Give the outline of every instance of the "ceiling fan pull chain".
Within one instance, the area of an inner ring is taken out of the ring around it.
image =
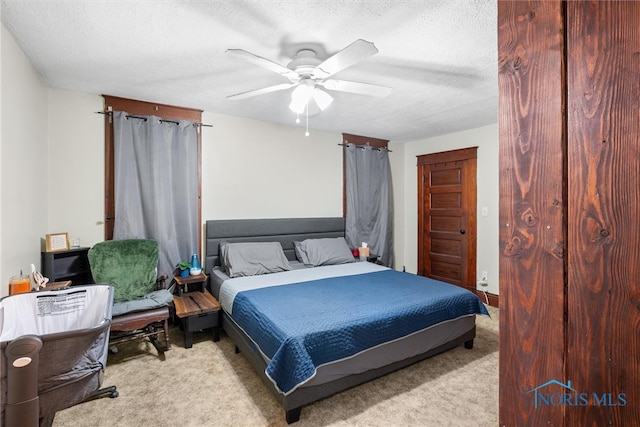
[[[306,129],[305,136],[308,137],[309,135],[308,125],[309,117],[308,101],[307,100],[306,111]]]

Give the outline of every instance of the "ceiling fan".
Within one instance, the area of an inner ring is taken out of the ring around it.
[[[337,73],[378,52],[374,44],[365,40],[359,39],[335,54],[324,60],[317,57],[316,51],[310,48],[300,49],[292,60],[286,67],[274,62],[241,49],[227,49],[227,53],[265,68],[286,77],[289,82],[230,95],[228,99],[238,100],[294,87],[290,109],[298,114],[305,112],[309,115],[322,111],[334,100],[324,89],[378,97],[385,97],[391,93],[391,88],[377,85],[329,78]]]

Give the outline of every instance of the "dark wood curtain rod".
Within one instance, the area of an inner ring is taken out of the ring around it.
[[[126,118],[133,118],[140,119],[146,121],[147,119],[146,117],[131,115],[127,115]],[[97,114],[100,114],[112,116],[113,112],[111,111],[96,111]],[[166,122],[170,123],[179,124],[179,122],[174,120],[165,119],[161,119],[158,121],[162,122]],[[212,125],[200,123],[194,123],[195,125],[203,127],[213,127]]]

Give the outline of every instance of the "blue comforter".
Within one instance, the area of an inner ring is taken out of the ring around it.
[[[397,339],[447,320],[473,314],[489,314],[477,296],[462,288],[427,278],[393,270],[376,272],[344,277],[338,277],[244,291],[237,294],[233,303],[233,319],[254,341],[262,353],[270,359],[266,372],[282,393],[287,394],[314,376],[318,366],[351,356],[371,347]]]

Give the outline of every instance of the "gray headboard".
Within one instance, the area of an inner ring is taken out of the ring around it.
[[[320,238],[345,237],[345,222],[343,217],[326,217],[324,218],[296,218],[262,219],[214,220],[206,220],[205,273],[209,274],[212,268],[220,265],[219,254],[219,244],[221,240],[233,242],[255,242],[276,241],[280,242],[288,259],[295,260],[295,253],[292,241],[300,241],[310,238]]]

